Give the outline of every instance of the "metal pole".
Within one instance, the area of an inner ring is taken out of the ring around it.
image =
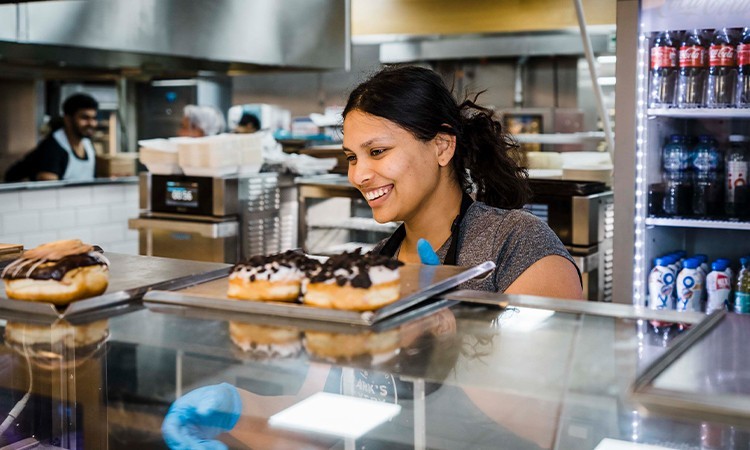
[[[598,82],[598,77],[590,37],[588,33],[581,0],[573,0],[576,10],[579,27],[585,55],[587,60],[598,112],[603,124],[606,142],[608,150],[614,161],[614,140],[608,113],[605,108],[601,88]]]

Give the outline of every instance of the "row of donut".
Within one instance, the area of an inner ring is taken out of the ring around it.
[[[377,309],[398,299],[400,291],[399,261],[387,257],[365,253],[358,250],[334,256],[323,262],[298,252],[292,251],[266,256],[258,255],[235,265],[230,272],[227,296],[234,299],[256,301],[300,302],[316,307],[363,311]],[[79,240],[67,240],[48,243],[27,251],[3,270],[2,275],[8,297],[21,300],[50,302],[59,305],[101,294],[106,290],[109,280],[109,263],[100,248],[83,243]]]
[[[292,251],[266,256],[256,256],[234,266],[229,277],[228,297],[243,300],[294,302],[300,301],[304,304],[318,307],[362,311],[373,310],[393,302],[399,298],[400,290],[399,268],[403,263],[387,257],[368,253],[362,254],[361,248],[354,251],[334,256],[323,262],[298,252]]]

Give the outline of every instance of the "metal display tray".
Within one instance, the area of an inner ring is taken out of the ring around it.
[[[495,264],[489,261],[473,267],[445,266],[431,266],[416,264],[407,264],[400,269],[401,281],[401,298],[393,303],[373,311],[360,312],[314,307],[297,303],[246,301],[227,298],[228,277],[225,277],[186,288],[170,291],[153,289],[142,298],[147,306],[152,309],[152,304],[164,304],[186,306],[262,315],[304,319],[359,325],[371,326],[388,318],[409,310],[424,301],[453,288],[471,279],[487,274],[495,268]]]
[[[65,306],[59,307],[51,303],[8,299],[5,293],[4,284],[0,284],[0,318],[9,319],[16,319],[31,315],[42,321],[76,317],[98,311],[128,302],[139,300],[149,289],[176,289],[225,276],[229,270],[229,265],[120,254],[105,253],[110,262],[110,278],[107,290],[99,296],[73,302]]]

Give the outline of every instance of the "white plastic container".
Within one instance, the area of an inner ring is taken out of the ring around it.
[[[700,262],[691,258],[684,261],[684,267],[680,272],[677,278],[676,285],[677,298],[676,307],[676,311],[695,311],[700,312],[702,308],[701,300],[705,283],[702,271],[698,269]]]
[[[149,140],[142,140],[138,142],[140,147],[139,152],[139,160],[147,167],[149,171],[155,174],[167,175],[183,173],[178,162],[178,155],[177,146],[169,140],[165,139],[153,139]]]
[[[673,293],[675,278],[675,274],[668,258],[656,258],[654,267],[651,271],[648,278],[649,294],[649,308],[655,310],[674,309],[673,300]]]

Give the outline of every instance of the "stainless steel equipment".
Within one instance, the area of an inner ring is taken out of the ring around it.
[[[348,63],[349,29],[349,0],[216,0],[209,2],[198,0],[113,0],[104,2],[79,0],[19,2],[0,5],[0,50],[4,61],[27,63],[31,53],[36,62],[63,62],[80,67],[93,67],[105,69],[130,68],[150,73],[178,72],[187,69],[226,72],[231,69],[250,70],[262,67],[289,67],[327,69],[347,67]]]
[[[164,138],[175,136],[180,127],[184,107],[190,104],[197,104],[203,106],[212,106],[223,112],[227,110],[231,103],[231,82],[226,78],[215,78],[209,79],[201,78],[199,79],[169,80],[157,80],[143,85],[139,85],[137,94],[138,120],[138,139]]]
[[[260,253],[268,253],[280,251],[281,242],[280,199],[278,175],[274,173],[218,177],[194,177],[178,175],[153,175],[145,172],[140,179],[140,206],[142,211],[139,217],[129,221],[130,228],[139,230],[139,252],[144,255],[206,261],[234,263],[241,258]]]
[[[535,215],[546,221],[572,255],[581,272],[585,297],[590,300],[601,301],[612,301],[612,277],[614,214],[613,194],[603,183],[555,180],[530,180],[534,196],[531,203],[525,207]]]

